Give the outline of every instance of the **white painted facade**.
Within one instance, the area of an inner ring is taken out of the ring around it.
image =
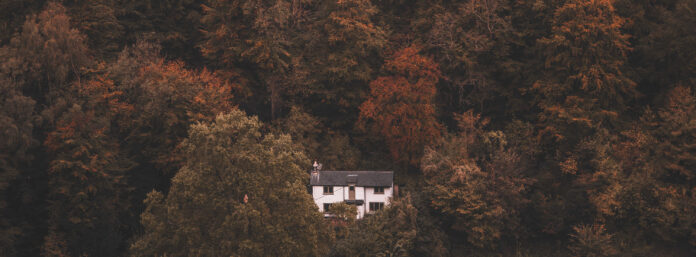
[[[388,187],[381,187],[385,190],[383,194],[374,194],[375,187],[355,186],[355,200],[363,200],[363,204],[356,206],[358,210],[357,219],[363,218],[365,214],[372,212],[370,209],[370,202],[379,203],[383,203],[384,207],[388,206],[393,194],[393,184]],[[324,186],[315,186],[312,187],[312,192],[313,198],[319,209],[319,211],[324,212],[326,217],[330,216],[330,214],[325,213],[324,204],[329,203],[327,204],[343,202],[350,199],[349,194],[349,185],[341,186],[333,186],[333,194],[324,194]]]

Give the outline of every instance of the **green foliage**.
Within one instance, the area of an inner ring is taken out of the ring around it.
[[[423,239],[433,232],[423,230],[431,228],[423,225],[419,215],[418,210],[413,204],[410,196],[407,196],[402,199],[396,200],[392,200],[389,207],[359,221],[353,226],[350,229],[347,237],[337,241],[329,256],[447,256],[446,250],[442,246],[429,248],[430,252],[418,252],[417,247],[428,244],[429,246],[433,243]]]
[[[335,215],[335,217],[348,223],[352,223],[356,220],[357,214],[357,207],[354,205],[349,204],[342,202],[338,203],[336,203],[331,205],[329,211],[331,214]]]
[[[334,131],[328,130],[324,124],[315,117],[298,107],[293,106],[286,117],[276,120],[278,125],[275,126],[280,132],[289,134],[307,156],[313,160],[325,164],[325,169],[335,169],[344,170],[357,168],[360,161],[360,151],[351,145],[349,137]]]
[[[141,217],[145,232],[131,247],[132,256],[166,255],[171,256],[205,255],[216,256],[318,256],[325,250],[326,228],[321,216],[306,190],[305,186],[308,176],[304,169],[309,162],[303,154],[295,148],[289,136],[268,134],[264,135],[260,132],[261,123],[255,118],[248,117],[241,111],[235,110],[227,114],[219,115],[212,124],[200,123],[191,127],[188,139],[182,144],[187,161],[172,180],[172,185],[166,198],[159,192],[151,192],[146,200],[147,208]]]

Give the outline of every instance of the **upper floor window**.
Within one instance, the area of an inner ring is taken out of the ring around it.
[[[375,187],[374,190],[374,194],[384,194],[384,187]]]
[[[333,186],[324,186],[323,189],[323,194],[328,195],[332,195],[333,193]]]

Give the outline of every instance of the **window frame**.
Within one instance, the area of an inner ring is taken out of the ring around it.
[[[382,210],[384,209],[385,203],[383,202],[369,202],[369,212],[373,212],[377,211]],[[376,207],[374,206],[378,207],[376,210],[372,207]]]
[[[385,194],[385,187],[374,187],[373,190],[373,194],[381,194],[379,195]]]
[[[323,205],[324,211],[323,209],[324,213],[330,213],[329,208],[330,210],[330,206],[333,204],[331,203],[324,203]]]
[[[333,195],[334,193],[334,187],[332,186],[323,186],[323,195]]]

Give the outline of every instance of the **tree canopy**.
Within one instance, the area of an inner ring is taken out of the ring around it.
[[[687,0],[163,0],[0,0],[0,256],[575,256],[696,256],[696,0]],[[394,170],[394,196],[383,209],[354,220],[355,205],[335,202],[336,219],[324,219],[310,196],[309,169],[315,160],[328,170]]]

